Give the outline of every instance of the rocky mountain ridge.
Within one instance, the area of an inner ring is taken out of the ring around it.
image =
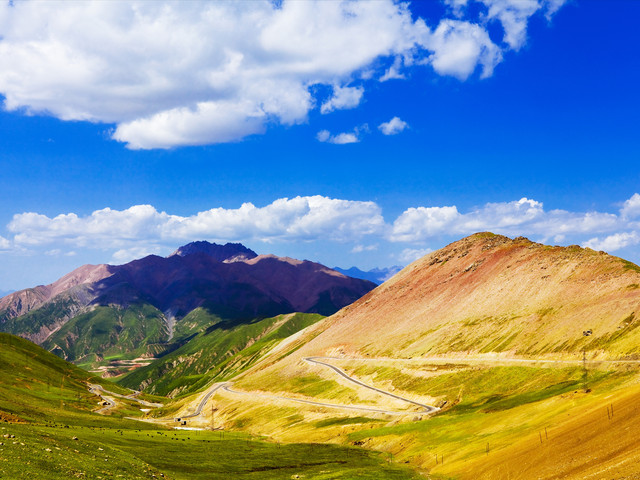
[[[103,265],[84,265],[51,284],[15,292],[0,300],[0,330],[20,335],[42,344],[45,340],[52,350],[57,348],[69,352],[83,335],[104,335],[104,352],[118,343],[121,334],[134,326],[131,322],[148,322],[147,328],[137,329],[137,342],[168,342],[172,337],[175,323],[195,309],[202,308],[219,318],[235,321],[263,318],[296,311],[328,315],[349,304],[375,287],[373,283],[347,277],[318,263],[258,254],[239,244],[216,245],[205,242],[195,242],[180,248],[167,258],[151,255],[119,266]],[[85,341],[88,351],[95,346],[95,342]]]

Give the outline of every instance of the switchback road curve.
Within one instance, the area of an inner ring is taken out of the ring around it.
[[[424,409],[424,413],[432,413],[440,410],[440,408],[414,401],[398,395],[372,386],[358,380],[350,376],[340,368],[325,362],[321,360],[325,360],[336,359],[331,357],[307,357],[303,359],[309,363],[311,363],[326,366],[334,371],[344,378],[360,386],[404,402],[418,406]],[[409,413],[415,413],[414,411]]]

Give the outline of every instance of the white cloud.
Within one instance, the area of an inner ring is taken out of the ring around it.
[[[599,251],[602,250],[609,252],[615,251],[632,245],[636,245],[640,243],[640,234],[635,231],[629,232],[617,233],[606,237],[601,240],[596,237],[584,242],[583,246]]]
[[[0,237],[0,251],[5,250],[9,250],[11,246],[11,242],[5,238],[1,236]]]
[[[402,59],[398,55],[394,60],[393,64],[388,68],[382,77],[378,81],[383,82],[394,79],[406,79],[405,75],[400,72]]]
[[[520,49],[526,40],[526,32],[528,19],[539,10],[543,6],[536,0],[481,0],[488,8],[487,18],[492,19],[498,19],[501,23],[504,29],[504,40],[512,49],[516,50]]]
[[[502,59],[502,53],[500,48],[492,42],[486,30],[478,25],[456,20],[443,20],[432,35],[430,35],[424,44],[427,49],[434,52],[428,59],[436,72],[442,75],[450,75],[462,80],[467,79],[479,65],[482,69],[481,77],[485,78],[491,76],[495,67]]]
[[[408,124],[396,116],[389,121],[383,123],[378,126],[379,130],[385,135],[394,135],[400,133],[408,127]]]
[[[443,207],[411,207],[404,212],[394,221],[389,237],[390,241],[403,242],[420,242],[438,235],[464,235],[482,231],[489,231],[510,235],[533,235],[540,236],[544,239],[553,238],[559,235],[573,235],[612,231],[626,224],[620,217],[614,214],[595,212],[579,213],[560,210],[545,211],[542,203],[531,199],[523,198],[517,201],[494,203],[490,203],[463,214],[455,206]]]
[[[357,245],[352,248],[351,253],[360,253],[364,252],[375,251],[379,248],[377,244],[372,244],[374,245],[366,245],[368,246],[362,245]]]
[[[313,240],[321,237],[335,241],[356,240],[367,235],[380,234],[385,226],[379,206],[373,202],[354,201],[335,199],[318,196],[279,199],[264,207],[257,207],[249,202],[236,209],[214,208],[186,217],[160,212],[150,205],[138,205],[125,210],[102,209],[84,217],[71,213],[50,218],[36,213],[26,213],[15,215],[7,228],[14,233],[15,242],[22,245],[36,246],[56,243],[93,248],[118,248],[122,250],[115,259],[124,260],[133,247],[139,247],[138,243],[153,244],[206,239],[222,241],[254,240],[271,241],[298,241]]]
[[[619,214],[594,211],[588,212],[575,212],[559,209],[546,211],[541,201],[525,198],[509,202],[493,202],[462,212],[456,205],[410,207],[393,220],[386,221],[378,204],[373,201],[358,201],[330,198],[321,195],[278,199],[267,205],[259,207],[247,202],[235,209],[213,208],[185,216],[159,211],[151,205],[138,205],[122,210],[105,208],[83,216],[71,212],[52,217],[32,212],[17,214],[6,227],[13,237],[0,237],[0,251],[9,250],[26,254],[60,255],[70,251],[69,255],[93,249],[112,251],[114,261],[122,262],[195,240],[281,243],[296,242],[352,242],[352,253],[372,252],[380,248],[380,242],[416,244],[394,256],[404,264],[429,252],[426,242],[436,240],[440,245],[443,238],[456,239],[480,231],[489,231],[514,237],[523,235],[545,243],[577,243],[598,250],[612,251],[640,244],[640,224],[632,214],[640,195],[634,194],[622,206]]]
[[[356,127],[353,132],[345,132],[333,135],[327,130],[322,130],[316,135],[316,139],[321,142],[324,142],[341,145],[345,144],[358,143],[360,140],[359,136],[361,131],[368,131],[368,127]]]
[[[462,17],[468,3],[468,0],[444,0],[444,3],[451,8],[453,14],[457,17]]]
[[[322,130],[317,133],[316,138],[318,141],[322,142],[326,142],[330,140],[331,136],[330,132],[327,130]]]
[[[340,109],[350,109],[358,106],[362,98],[364,91],[363,87],[341,87],[335,84],[333,91],[333,96],[321,105],[321,113],[324,114]]]
[[[420,249],[414,249],[406,248],[397,256],[398,260],[404,264],[408,264],[432,252],[432,249],[428,248]]]
[[[543,2],[546,9],[545,16],[547,20],[551,20],[551,17],[569,0],[545,0]]]
[[[621,216],[624,218],[632,219],[640,216],[640,194],[636,193],[624,202],[623,206],[620,211]]]
[[[355,133],[341,133],[329,139],[330,143],[339,144],[343,144],[358,143],[359,139]]]
[[[264,133],[269,125],[304,123],[310,110],[317,107],[314,85],[333,86],[333,96],[319,107],[322,113],[359,106],[366,86],[349,87],[354,80],[403,78],[400,66],[431,65],[438,74],[455,76],[463,81],[480,66],[483,78],[489,76],[502,58],[502,49],[520,45],[526,34],[526,21],[533,8],[517,8],[518,1],[485,0],[488,19],[497,19],[505,25],[505,46],[498,46],[489,39],[485,25],[469,20],[443,18],[430,28],[421,17],[414,20],[407,4],[390,0],[371,1],[196,2],[154,1],[107,2],[98,0],[81,2],[3,2],[0,8],[0,89],[6,110],[44,113],[65,120],[77,120],[115,124],[112,138],[138,150],[236,141],[253,134]],[[546,16],[553,14],[562,0],[546,0]],[[462,7],[465,1],[449,0],[450,4]],[[386,67],[384,75],[375,71]]]
[[[426,239],[445,232],[454,222],[460,215],[454,205],[450,207],[411,207],[404,212],[395,220],[391,234],[390,239],[394,241],[414,242]]]

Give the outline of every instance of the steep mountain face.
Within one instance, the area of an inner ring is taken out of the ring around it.
[[[147,302],[164,312],[170,311],[177,316],[183,316],[195,308],[205,306],[212,312],[227,318],[252,318],[296,311],[329,314],[350,303],[373,288],[371,283],[347,277],[316,263],[263,255],[245,261],[221,262],[206,254],[196,253],[185,256],[175,255],[166,258],[151,256],[124,265],[111,276],[93,284],[93,291],[96,295],[95,303],[102,305],[116,304],[124,306],[139,302]]]
[[[217,245],[206,242],[195,242],[179,249],[169,257],[150,256],[119,266],[102,265],[81,267],[52,284],[14,293],[0,300],[0,329],[29,338],[68,359],[78,361],[99,360],[102,355],[152,355],[162,350],[161,346],[172,340],[176,323],[199,306],[218,318],[238,322],[296,311],[329,315],[360,297],[376,286],[372,283],[347,277],[320,264],[266,255],[257,256],[254,252],[238,244]]]
[[[8,295],[0,299],[0,322],[7,319],[20,316],[40,307],[58,295],[65,293],[69,293],[75,288],[79,293],[73,293],[72,296],[83,296],[79,291],[83,288],[76,288],[88,284],[94,283],[111,275],[116,267],[105,265],[84,265],[64,276],[52,284],[44,286],[42,285],[29,289],[22,290]]]
[[[494,355],[580,359],[584,350],[590,358],[640,358],[640,267],[616,257],[576,246],[554,247],[534,243],[522,237],[514,239],[488,233],[468,237],[430,254],[411,264],[391,279],[353,304],[315,326],[308,333],[310,341],[284,361],[292,366],[304,356],[341,354],[358,356],[403,358],[440,355],[455,356],[490,354]]]

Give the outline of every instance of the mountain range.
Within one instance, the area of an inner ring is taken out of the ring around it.
[[[376,287],[372,282],[348,277],[317,263],[270,255],[260,255],[239,244],[218,245],[205,242],[194,242],[180,248],[166,258],[153,255],[122,265],[85,265],[64,276],[52,284],[19,291],[0,299],[0,330],[20,335],[42,345],[69,360],[94,362],[106,355],[154,355],[164,351],[180,329],[180,320],[199,307],[218,320],[238,323],[285,313],[302,312],[330,315]]]

